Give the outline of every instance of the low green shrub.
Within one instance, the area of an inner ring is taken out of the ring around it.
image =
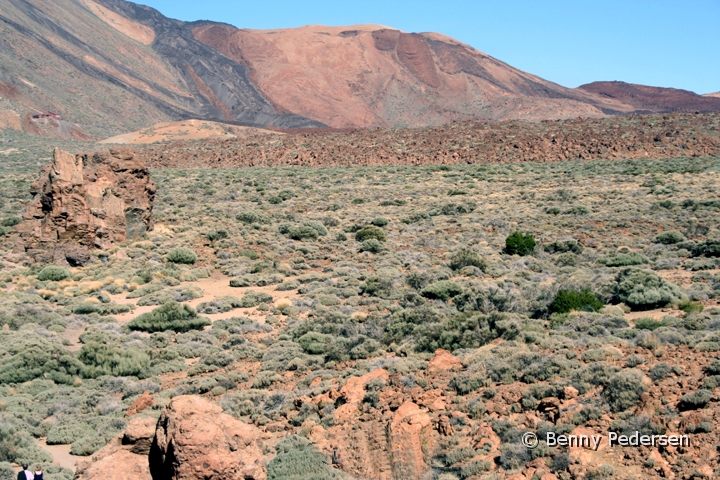
[[[628,253],[622,253],[609,257],[598,260],[598,262],[609,267],[618,267],[640,265],[649,263],[649,259],[643,255],[635,252]]]
[[[451,281],[443,280],[444,281],[437,282],[427,286],[420,291],[420,293],[423,297],[433,299],[439,299],[445,301],[463,292],[462,287],[456,283]]]
[[[678,405],[678,409],[682,411],[693,410],[704,408],[708,404],[712,397],[712,391],[704,389],[701,389],[694,392],[684,395],[681,399]]]
[[[704,311],[704,306],[699,302],[687,301],[683,301],[678,304],[678,308],[686,313],[698,313]]]
[[[685,241],[685,237],[681,233],[674,231],[668,231],[660,234],[654,239],[655,243],[670,245],[679,243]]]
[[[505,253],[512,255],[526,256],[534,252],[536,245],[535,236],[529,233],[524,233],[517,231],[509,235],[506,239]]]
[[[386,241],[386,236],[383,230],[373,225],[368,225],[363,227],[355,233],[355,239],[360,242],[363,242],[370,239],[375,239],[381,242]]]
[[[38,280],[43,281],[59,281],[63,280],[72,276],[71,272],[66,268],[61,267],[53,265],[48,265],[41,270],[38,274]]]
[[[325,457],[313,447],[310,441],[303,437],[295,435],[289,435],[276,445],[277,454],[269,463],[267,467],[267,480],[338,480],[343,478],[342,474],[330,468]]]
[[[566,253],[570,252],[572,253],[579,254],[583,252],[584,248],[582,244],[578,241],[573,239],[571,240],[559,240],[543,245],[543,249],[547,252],[552,254],[561,253]]]
[[[481,258],[479,254],[467,248],[464,248],[452,254],[449,265],[452,270],[459,270],[468,266],[473,266],[478,268],[483,271],[486,271],[488,266],[486,262]]]
[[[212,323],[206,318],[198,316],[197,312],[193,308],[188,305],[178,303],[173,301],[165,304],[151,311],[141,315],[128,323],[128,327],[132,330],[144,331],[149,333],[170,330],[177,332],[186,332],[192,330],[199,330]]]
[[[565,290],[560,290],[551,304],[549,309],[551,313],[567,313],[571,311],[599,311],[604,305],[594,294],[587,289],[583,289],[579,291]]]
[[[374,238],[369,239],[362,242],[359,250],[362,252],[368,252],[376,254],[384,250],[385,248],[382,243],[378,240]]]
[[[634,369],[626,369],[618,372],[611,376],[603,391],[603,395],[609,405],[612,412],[621,412],[637,405],[641,396],[645,391],[646,387],[642,380],[644,375],[641,371]]]
[[[194,264],[197,260],[197,256],[193,250],[185,247],[181,247],[171,250],[167,255],[167,260],[172,263],[181,264]]]
[[[681,301],[684,296],[678,287],[668,282],[655,273],[651,271],[634,268],[626,268],[617,273],[615,289],[615,299],[620,303],[624,303],[632,308],[644,310],[662,307]]]

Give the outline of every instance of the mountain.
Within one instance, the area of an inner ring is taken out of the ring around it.
[[[617,81],[610,82],[595,82],[579,86],[578,90],[594,94],[611,101],[617,101],[624,105],[628,105],[632,107],[639,113],[691,112],[695,111],[706,112],[720,111],[720,98],[714,98],[715,93],[708,96],[700,95],[693,92],[679,89],[655,87],[633,84]]]
[[[271,126],[283,128],[324,126],[319,123],[296,115],[279,113],[266,101],[249,80],[247,69],[193,38],[188,24],[164,17],[154,9],[122,1],[56,0],[49,2],[22,0],[8,0],[0,3],[0,108],[0,122],[42,134],[36,122],[32,122],[32,114],[60,113],[62,117],[56,133],[62,134],[64,124],[74,124],[81,130],[93,136],[105,137],[109,135],[142,128],[158,122],[191,118],[213,119],[257,126]],[[52,118],[43,121],[57,124]]]
[[[551,119],[651,111],[706,109],[687,106],[700,99],[712,108],[717,99],[699,96],[691,101],[682,95],[664,95],[662,101],[638,101],[635,95],[613,95],[613,91],[587,86],[572,90],[517,69],[449,37],[435,33],[408,33],[376,24],[345,27],[312,26],[265,31],[249,30],[209,21],[183,22],[167,18],[152,8],[120,0],[6,0],[0,4],[0,128],[12,128],[42,135],[81,138],[102,138],[147,128],[154,124],[194,119],[278,130],[295,129],[389,127],[438,125],[457,120]]]
[[[709,97],[716,97],[720,98],[720,92],[714,92],[716,93],[711,93],[705,94],[702,96]]]
[[[297,113],[335,127],[414,126],[440,124],[455,120],[524,118],[531,119],[572,116],[599,116],[603,113],[591,103],[592,96],[566,88],[514,68],[451,38],[434,33],[412,34],[376,25],[360,25],[349,27],[308,26],[300,28],[259,31],[236,28],[228,25],[208,24],[192,29],[194,37],[248,68],[252,81],[279,110]]]

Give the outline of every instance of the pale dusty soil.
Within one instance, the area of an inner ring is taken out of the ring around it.
[[[74,470],[75,470],[76,461],[84,459],[87,457],[79,457],[70,454],[71,445],[46,445],[46,438],[41,438],[39,439],[35,439],[36,443],[42,448],[50,452],[53,456],[53,464]]]
[[[151,144],[157,142],[163,142],[179,140],[191,140],[241,138],[264,134],[281,134],[272,131],[258,128],[234,126],[216,122],[199,120],[183,120],[185,121],[167,122],[159,123],[148,128],[115,136],[98,142],[102,144]]]

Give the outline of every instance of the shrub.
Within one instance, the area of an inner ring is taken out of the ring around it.
[[[378,227],[382,227],[386,226],[389,222],[386,218],[380,217],[373,219],[370,224],[377,226]]]
[[[23,220],[19,217],[15,216],[11,217],[7,217],[0,221],[0,225],[4,227],[12,227],[17,225],[21,223],[22,221]]]
[[[536,244],[534,236],[529,233],[525,234],[521,232],[517,231],[508,236],[506,239],[506,243],[505,252],[510,255],[516,255],[525,256],[534,252]]]
[[[603,395],[610,406],[611,412],[620,412],[628,409],[636,405],[639,401],[641,396],[645,391],[646,387],[643,383],[643,374],[639,370],[633,369],[629,369],[619,371],[610,377],[608,382],[603,391]]]
[[[220,229],[216,230],[212,230],[207,233],[207,237],[210,241],[214,241],[228,238],[229,236],[229,232],[225,229]]]
[[[583,289],[579,291],[563,290],[559,291],[550,306],[551,313],[567,313],[574,310],[579,311],[598,311],[604,306],[602,302],[596,298],[594,294],[587,289]]]
[[[615,293],[616,300],[636,309],[650,309],[663,307],[682,300],[683,294],[677,286],[669,283],[654,272],[635,268],[625,268],[619,272],[616,278]]]
[[[444,280],[430,285],[422,289],[420,293],[424,297],[432,299],[439,299],[445,301],[462,293],[462,288],[457,284],[451,281]]]
[[[269,463],[267,467],[267,480],[333,480],[342,478],[341,474],[331,469],[327,464],[325,457],[313,447],[310,441],[303,437],[295,435],[289,435],[276,445],[277,455]]]
[[[310,226],[306,225],[300,226],[295,226],[288,229],[286,233],[290,239],[302,241],[308,239],[313,240],[317,239],[319,235],[318,231],[314,228]]]
[[[201,329],[211,324],[207,318],[198,316],[197,312],[193,308],[188,305],[178,303],[173,301],[165,304],[151,311],[141,315],[128,323],[128,327],[132,330],[136,330],[148,332],[159,332],[170,330],[177,332],[184,332]]]
[[[244,224],[267,224],[271,223],[270,219],[264,215],[252,212],[242,212],[237,214],[236,215],[236,219]]]
[[[698,313],[704,311],[704,306],[699,302],[685,301],[678,304],[678,308],[686,313]]]
[[[53,265],[48,265],[41,270],[38,274],[38,280],[43,281],[60,281],[65,279],[71,277],[71,273],[68,269]]]
[[[655,238],[655,243],[670,245],[679,243],[685,240],[684,236],[678,232],[674,231],[668,231],[660,234]]]
[[[194,264],[197,260],[197,256],[193,250],[185,247],[182,247],[171,250],[167,255],[167,260],[172,263],[181,264]]]
[[[703,389],[682,396],[677,408],[682,411],[693,410],[704,408],[708,403],[712,397],[712,391]]]
[[[371,239],[375,239],[381,242],[386,241],[386,236],[383,230],[373,225],[367,225],[356,232],[355,239],[360,242]]]
[[[314,221],[308,221],[303,224],[303,226],[307,226],[313,229],[317,232],[319,236],[325,236],[329,233],[328,232],[324,225],[320,222]]]
[[[459,270],[467,266],[473,266],[478,268],[483,271],[486,271],[487,267],[487,263],[475,252],[467,248],[463,248],[451,256],[449,267],[453,270]]]
[[[332,339],[332,335],[327,335],[316,332],[309,332],[299,337],[298,342],[302,349],[307,353],[317,355],[324,354],[328,345]]]
[[[380,241],[374,238],[370,238],[370,239],[363,241],[359,250],[362,252],[368,252],[376,254],[384,250],[384,246]]]
[[[78,357],[87,367],[83,370],[83,376],[93,378],[103,375],[126,376],[137,376],[142,378],[147,376],[147,371],[150,365],[150,358],[147,353],[136,348],[122,348],[114,345],[102,344],[95,342],[90,342],[81,348]]]
[[[599,260],[599,263],[603,264],[609,267],[617,267],[638,265],[650,263],[649,262],[648,258],[641,254],[634,252],[629,253],[623,253],[610,257]]]
[[[559,253],[565,253],[569,252],[579,254],[583,252],[584,248],[582,244],[576,240],[572,239],[573,240],[561,240],[555,241],[551,243],[543,245],[543,249],[547,252],[552,254]]]
[[[635,320],[635,328],[641,330],[647,330],[652,331],[664,326],[668,326],[670,324],[662,320],[659,321],[653,318],[640,318]]]

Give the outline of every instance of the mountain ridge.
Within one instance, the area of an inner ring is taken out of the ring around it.
[[[9,0],[0,5],[0,111],[0,128],[11,128],[36,134],[80,138],[103,138],[147,128],[158,123],[198,119],[273,130],[336,129],[427,126],[467,120],[536,120],[669,111],[691,111],[687,105],[720,105],[713,96],[658,94],[643,90],[655,102],[599,91],[595,83],[572,90],[515,68],[472,47],[439,33],[409,33],[381,25],[324,26],[314,25],[293,29],[251,30],[209,20],[187,22],[171,19],[150,7],[121,0],[58,0],[50,3],[33,0]]]

